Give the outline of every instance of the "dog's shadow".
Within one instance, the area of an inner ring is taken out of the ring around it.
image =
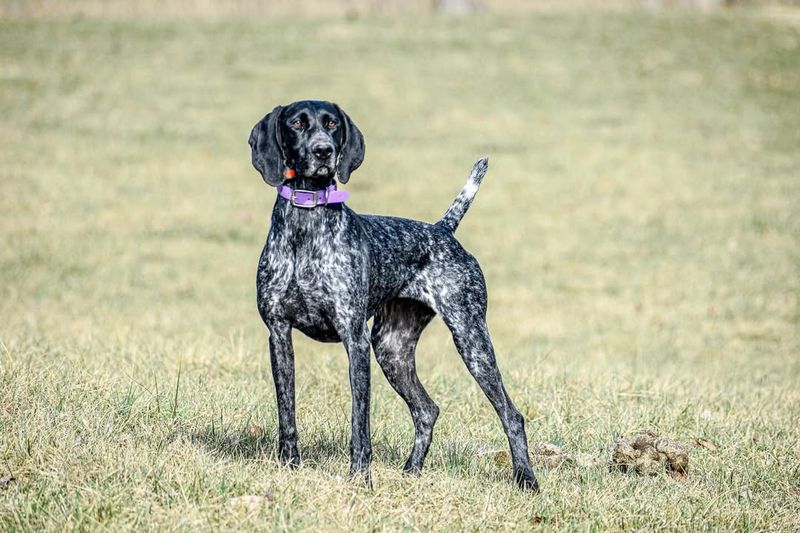
[[[213,426],[182,432],[187,439],[216,457],[234,461],[247,462],[272,461],[278,465],[277,448],[277,427],[263,428],[253,426],[246,428],[226,428],[222,430]],[[477,456],[471,443],[460,441],[449,441],[429,456],[425,469],[429,471],[437,471],[459,479],[483,479],[493,482],[506,480],[508,467],[488,464]],[[337,473],[346,471],[349,460],[349,426],[326,425],[306,434],[300,443],[300,453],[304,467]],[[411,448],[406,439],[387,440],[373,435],[373,457],[378,459],[385,466],[400,471]]]
[[[197,445],[216,457],[225,458],[240,461],[249,461],[273,458],[277,457],[277,439],[261,431],[250,429],[220,429],[212,426],[206,428],[187,430],[182,432],[193,444]]]
[[[201,447],[214,456],[237,461],[254,461],[269,460],[278,461],[277,450],[277,432],[275,428],[264,429],[254,426],[242,429],[218,428],[213,426],[182,432],[192,443]],[[300,444],[300,451],[304,465],[315,467],[324,464],[347,462],[349,458],[349,433],[328,427],[307,435]],[[406,451],[399,445],[373,438],[373,456],[381,456],[381,462],[399,467],[404,464]]]

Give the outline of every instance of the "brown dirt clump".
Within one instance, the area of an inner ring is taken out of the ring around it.
[[[645,475],[655,475],[662,471],[666,471],[678,479],[687,476],[689,465],[688,453],[684,446],[651,430],[643,430],[629,437],[620,437],[612,447],[610,465],[611,469],[618,469],[624,472],[634,472]]]
[[[556,468],[566,463],[570,464],[574,463],[574,459],[560,447],[554,444],[545,442],[534,443],[531,452],[533,460],[549,468]]]

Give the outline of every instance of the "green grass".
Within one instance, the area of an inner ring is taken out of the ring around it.
[[[800,26],[749,11],[714,15],[553,12],[454,20],[420,17],[187,21],[0,21],[0,475],[16,479],[0,489],[0,529],[316,529],[499,530],[537,527],[587,530],[690,529],[797,530],[800,526],[800,149]],[[299,428],[304,467],[289,472],[274,461],[276,416],[263,327],[255,307],[255,266],[265,236],[274,195],[250,166],[247,139],[251,126],[276,104],[309,97],[334,100],[346,108],[367,137],[367,160],[348,185],[355,210],[437,220],[480,155],[490,156],[490,173],[457,235],[484,267],[490,291],[489,321],[507,387],[526,418],[530,442],[548,441],[604,460],[615,437],[646,426],[685,442],[703,436],[719,447],[691,451],[689,478],[641,477],[583,465],[537,469],[544,491],[535,497],[512,488],[508,466],[496,464],[491,452],[507,446],[499,422],[463,366],[442,323],[431,325],[417,350],[421,378],[442,409],[426,469],[419,479],[398,473],[411,444],[412,428],[406,409],[373,363],[374,491],[348,481],[349,391],[345,351],[296,337]],[[244,495],[264,496],[256,507],[232,499]]]

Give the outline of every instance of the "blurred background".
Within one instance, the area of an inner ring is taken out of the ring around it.
[[[323,520],[347,528],[370,509],[366,526],[478,527],[551,516],[599,528],[689,526],[698,515],[722,528],[796,525],[798,381],[800,262],[800,14],[796,2],[697,0],[591,1],[519,0],[185,1],[2,0],[0,4],[0,323],[2,374],[0,422],[4,462],[24,484],[0,494],[0,525],[137,527],[157,519],[173,527],[229,527],[247,519],[223,513],[229,495],[270,487],[288,496],[269,507],[270,516],[296,528]],[[338,474],[346,470],[349,399],[346,358],[339,345],[319,345],[297,336],[299,419],[312,467],[293,478],[272,463],[247,461],[273,442],[275,412],[266,354],[266,332],[255,308],[255,270],[275,196],[251,166],[247,141],[251,126],[273,107],[300,99],[334,100],[348,112],[366,137],[366,161],[347,185],[354,210],[436,221],[455,197],[477,157],[490,157],[490,172],[456,237],[480,260],[490,290],[490,327],[510,393],[527,417],[530,437],[600,454],[614,435],[648,425],[683,438],[705,435],[721,445],[718,455],[697,458],[700,475],[680,488],[567,469],[542,474],[552,494],[532,507],[506,489],[506,471],[481,454],[484,446],[505,447],[496,419],[463,367],[443,326],[435,321],[418,348],[421,378],[443,409],[427,478],[410,489],[392,477],[411,440],[407,413],[376,368],[373,422],[379,478],[393,487],[374,497],[354,495],[361,512],[341,500]],[[451,490],[454,508],[485,508],[485,520],[428,507],[436,503],[391,498],[406,489],[419,494]],[[176,435],[205,435],[206,448]],[[255,423],[265,437],[240,436]],[[51,515],[36,509],[60,501]],[[576,499],[569,487],[596,496]]]
[[[304,15],[324,13],[334,13],[351,15],[394,12],[435,13],[462,15],[484,11],[501,12],[516,12],[573,9],[627,9],[641,7],[651,9],[672,8],[707,11],[730,7],[796,6],[799,0],[327,0],[232,0],[225,2],[210,0],[112,0],[108,1],[98,0],[4,0],[2,8],[4,14],[15,16],[39,16],[76,15],[114,17],[180,15],[198,15],[217,16],[232,15],[297,14]]]

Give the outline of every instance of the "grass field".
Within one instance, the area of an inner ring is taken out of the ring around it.
[[[712,15],[560,12],[488,15],[458,21],[413,16],[200,21],[0,20],[0,509],[0,530],[167,529],[507,530],[531,528],[593,530],[798,530],[800,519],[800,25],[747,10]],[[507,388],[526,418],[530,442],[551,442],[598,462],[536,468],[544,491],[536,497],[514,490],[508,467],[493,453],[507,446],[499,422],[464,367],[440,321],[428,329],[417,352],[421,378],[442,410],[426,469],[419,479],[399,474],[412,440],[412,425],[405,407],[373,363],[373,491],[347,480],[350,398],[344,349],[295,336],[302,469],[289,472],[274,461],[276,413],[263,328],[255,306],[255,272],[274,196],[250,165],[247,141],[251,126],[276,104],[309,97],[334,100],[350,113],[367,138],[367,160],[348,185],[355,210],[437,220],[480,155],[490,156],[490,173],[457,235],[483,265],[490,291],[490,324]],[[649,427],[687,443],[702,436],[717,447],[692,449],[688,478],[646,477],[607,471],[608,448],[618,435]]]

